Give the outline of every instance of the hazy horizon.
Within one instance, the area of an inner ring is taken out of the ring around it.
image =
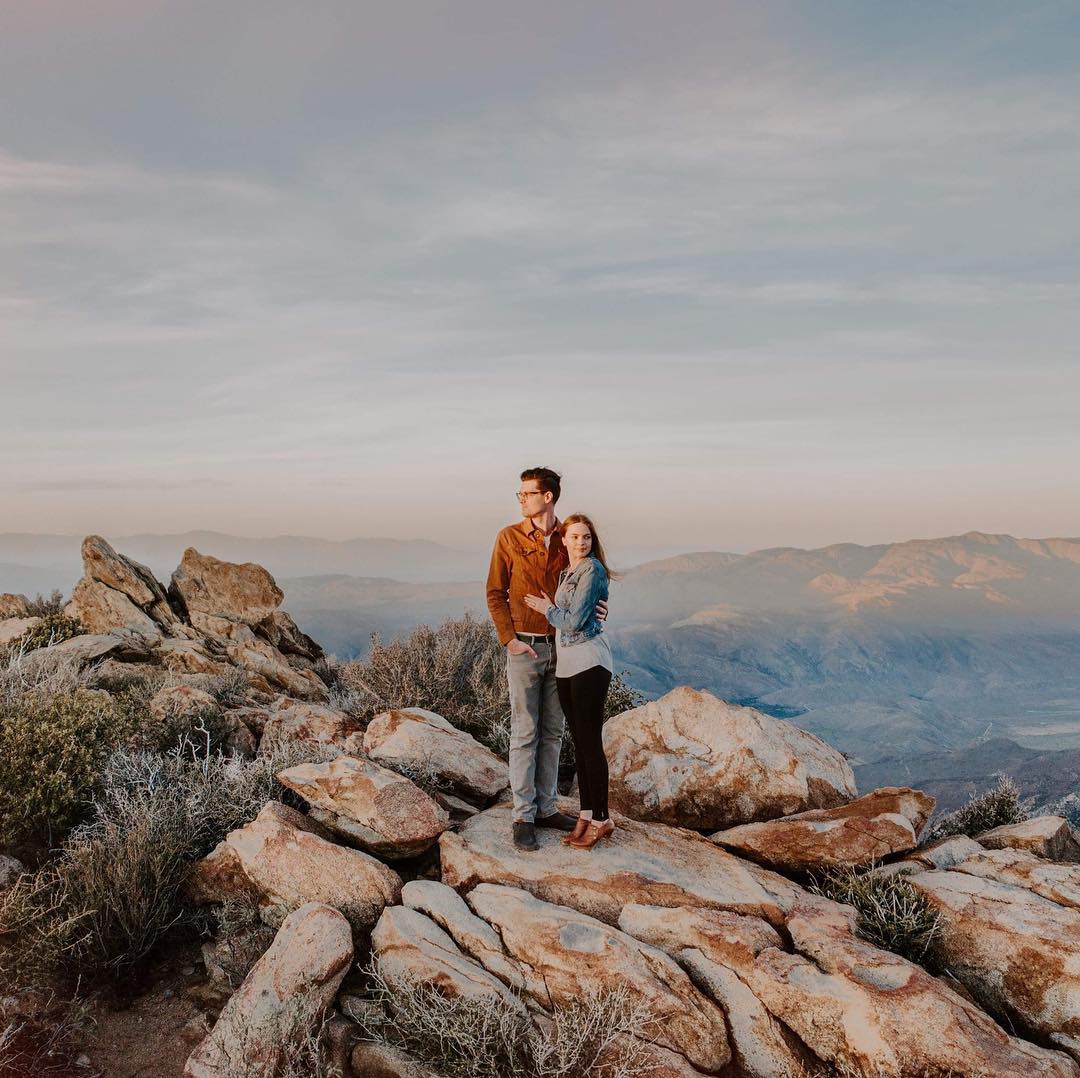
[[[115,535],[213,530],[238,536],[415,537],[471,550],[516,517],[517,472],[544,463],[565,473],[561,513],[584,509],[620,545],[676,552],[884,543],[978,531],[1028,536],[1079,536],[1080,382],[1080,75],[1074,62],[1080,9],[1065,2],[884,5],[846,0],[730,6],[684,0],[663,9],[635,0],[522,8],[481,0],[456,4],[239,1],[226,9],[158,0],[50,1],[6,10],[0,44],[0,338],[0,532]]]

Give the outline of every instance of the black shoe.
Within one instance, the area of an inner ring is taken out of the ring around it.
[[[577,824],[577,819],[557,811],[546,817],[537,818],[534,826],[555,829],[565,832],[573,832]]]
[[[514,846],[521,850],[534,851],[539,849],[536,837],[535,826],[532,822],[516,821],[513,824],[513,840]]]

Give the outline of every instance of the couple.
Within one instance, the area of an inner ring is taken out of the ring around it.
[[[563,843],[587,851],[615,830],[608,813],[608,770],[602,742],[602,725],[606,698],[613,671],[612,654],[601,624],[607,614],[609,570],[602,545],[590,519],[577,513],[560,522],[554,515],[562,478],[551,469],[537,467],[523,471],[517,496],[523,520],[501,530],[496,538],[487,581],[487,604],[500,641],[506,651],[511,710],[509,769],[513,800],[513,842],[521,850],[537,850],[536,826],[568,832]],[[556,799],[559,757],[566,716],[576,752],[581,811],[577,820],[558,811]]]

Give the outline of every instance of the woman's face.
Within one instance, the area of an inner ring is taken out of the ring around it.
[[[580,522],[575,522],[568,527],[564,535],[564,542],[569,554],[577,559],[587,556],[590,552],[592,547],[592,534],[587,524]]]

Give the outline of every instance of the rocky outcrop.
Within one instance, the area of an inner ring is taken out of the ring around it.
[[[164,589],[147,567],[119,553],[101,536],[91,535],[84,539],[81,550],[85,574],[74,588],[71,600],[65,610],[68,615],[78,618],[84,629],[91,633],[108,633],[120,627],[144,635],[148,640],[157,641],[164,635],[171,635],[180,624],[180,619],[170,605]]]
[[[519,962],[525,972],[526,993],[545,1010],[568,1006],[619,987],[647,1008],[655,1021],[644,1035],[661,1047],[684,1057],[694,1067],[706,1074],[718,1074],[731,1059],[723,1012],[709,999],[696,990],[683,970],[664,953],[605,923],[568,907],[545,902],[520,889],[483,883],[465,896],[472,909],[496,930],[508,955]]]
[[[988,849],[1002,849],[1009,848],[1028,851],[1040,857],[1056,861],[1080,862],[1080,839],[1065,818],[1058,816],[1040,816],[1017,823],[1001,826],[978,836],[978,842]]]
[[[349,923],[335,908],[309,902],[285,918],[273,942],[225,1006],[214,1027],[190,1056],[184,1071],[186,1078],[255,1078],[281,1072],[288,1046],[309,1034],[330,1005],[353,958],[353,944]]]
[[[935,798],[909,788],[882,788],[847,804],[830,809],[816,809],[775,820],[743,825],[713,834],[711,841],[765,865],[789,871],[806,871],[842,865],[865,865],[914,848],[919,834],[934,810]]]
[[[609,720],[604,726],[604,744],[609,763],[611,805],[632,818],[700,829],[714,829],[774,818],[816,808],[832,808],[856,797],[854,775],[842,755],[819,739],[791,724],[754,710],[725,703],[710,694],[680,686],[659,699]]]
[[[392,990],[403,992],[411,986],[428,985],[447,997],[469,999],[494,998],[512,1008],[524,1010],[517,996],[511,993],[500,979],[463,953],[450,935],[429,918],[416,910],[401,906],[385,909],[372,933],[372,951],[381,976]]]
[[[48,647],[35,650],[25,655],[22,661],[27,670],[53,662],[67,660],[84,666],[98,661],[110,658],[123,662],[137,663],[149,660],[151,653],[151,646],[144,636],[127,630],[117,629],[105,634],[86,634],[73,637]]]
[[[229,563],[189,548],[184,551],[180,565],[173,573],[169,590],[172,597],[187,613],[193,625],[197,627],[208,618],[251,626],[271,616],[277,609],[284,597],[270,573],[262,567],[253,563]],[[214,621],[206,631],[217,632],[223,627]]]
[[[714,911],[628,907],[619,921],[624,930],[673,955],[693,974],[696,983],[724,1005],[729,1018],[734,1053],[745,1074],[763,1076],[813,1074],[819,1066],[803,1068],[809,1059],[828,1068],[826,1073],[885,1074],[910,1078],[931,1074],[1010,1074],[1072,1076],[1075,1070],[1066,1057],[1010,1037],[984,1013],[919,967],[856,937],[853,910],[809,895],[785,920],[790,943],[758,920]]]
[[[1012,1022],[1016,1028],[1045,1043],[1065,1045],[1071,1043],[1080,1060],[1080,944],[1080,910],[1063,906],[1023,887],[966,871],[921,871],[906,878],[926,897],[941,916],[936,944],[948,968],[982,1006]]]
[[[396,769],[432,774],[451,784],[455,790],[467,797],[489,799],[507,788],[509,781],[507,764],[468,734],[452,726],[447,720],[433,712],[418,708],[387,711],[372,720],[363,736],[363,750],[371,759]]]
[[[561,843],[562,833],[538,829],[539,851],[519,851],[511,841],[512,810],[501,804],[464,821],[457,833],[447,832],[439,839],[443,882],[464,894],[483,882],[504,883],[530,892],[547,901],[567,905],[614,925],[624,904],[637,902],[658,905],[686,905],[737,910],[780,921],[782,897],[768,890],[744,862],[690,831],[616,818],[616,832],[587,854],[569,850]]]
[[[323,902],[340,910],[358,932],[370,930],[386,906],[399,902],[402,880],[393,870],[363,852],[343,847],[318,834],[318,827],[300,813],[276,802],[269,802],[251,823],[230,833],[212,852],[194,866],[189,881],[189,893],[197,903],[221,902],[231,897],[247,899],[258,905],[264,922],[276,926],[289,912],[309,902]]]
[[[277,777],[282,784],[295,791],[312,806],[311,815],[339,836],[377,855],[392,859],[414,856],[431,847],[450,825],[450,815],[430,797],[409,780],[368,760],[350,756],[342,756],[328,762],[305,764],[280,772]]]
[[[197,711],[220,711],[219,703],[209,693],[189,685],[179,684],[163,688],[156,693],[149,703],[150,713],[159,721]]]

